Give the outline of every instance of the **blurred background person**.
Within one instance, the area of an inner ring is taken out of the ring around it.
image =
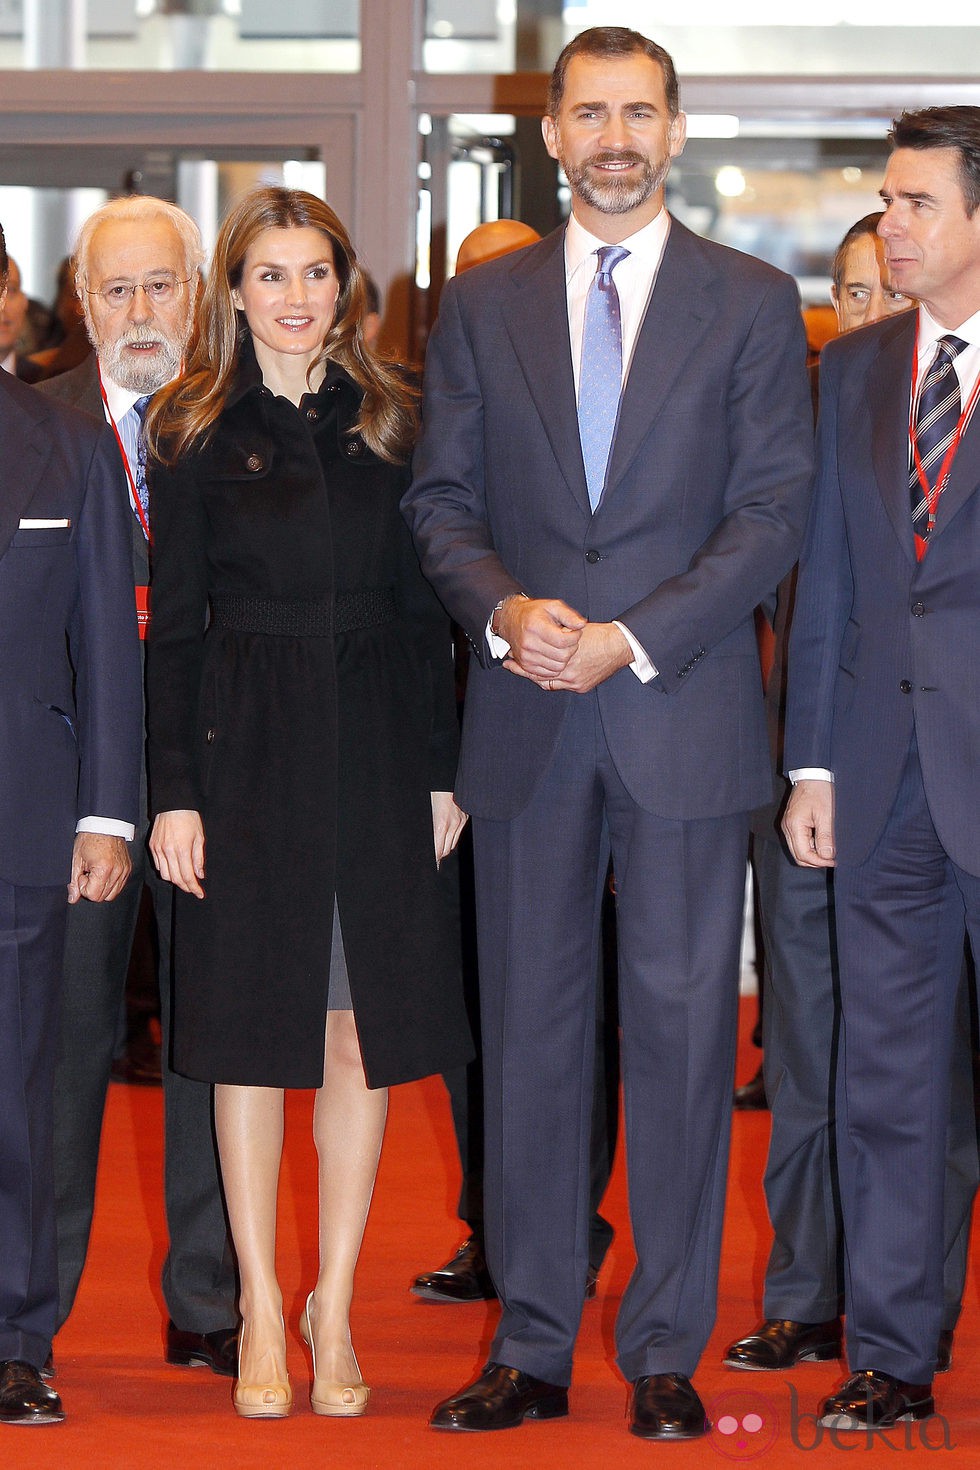
[[[265,187],[235,204],[220,232],[184,379],[165,390],[151,408],[149,433],[162,464],[154,469],[154,611],[149,652],[150,774],[156,819],[150,846],[163,876],[176,884],[175,1066],[213,1083],[222,1174],[241,1274],[241,1334],[234,1406],[243,1417],[283,1417],[292,1405],[274,1240],[285,1087],[317,1088],[313,1126],[319,1162],[319,1273],[299,1328],[313,1351],[312,1407],[323,1415],[360,1415],[369,1400],[349,1336],[353,1275],[378,1163],[389,1085],[461,1064],[473,1053],[459,983],[459,938],[438,882],[438,864],[456,844],[465,819],[452,799],[458,741],[448,620],[422,576],[398,505],[417,422],[414,394],[403,373],[364,346],[364,279],[346,230],[328,206],[307,193]]]
[[[446,1073],[443,1079],[449,1094],[462,1178],[458,1212],[470,1233],[443,1266],[417,1275],[410,1290],[423,1301],[447,1303],[497,1299],[485,1258],[483,1204],[483,1081],[480,1055],[469,1066]],[[596,1072],[590,1155],[590,1202],[589,1259],[585,1297],[595,1298],[599,1273],[615,1234],[612,1225],[598,1210],[610,1178],[618,1131],[619,1083],[619,1042],[616,990],[615,907],[611,887],[604,899],[602,961],[597,993]],[[478,224],[462,241],[456,259],[456,275],[540,241],[540,233],[518,219],[502,218]],[[479,1006],[471,845],[463,840],[461,869],[464,937],[463,958],[468,1007],[473,1034],[479,1036]],[[457,696],[463,701],[469,647],[462,635],[457,640]]]
[[[25,382],[34,383],[42,377],[42,370],[19,351],[19,346],[26,327],[28,298],[22,287],[19,267],[13,257],[8,256],[8,271],[6,296],[0,310],[0,368]]]

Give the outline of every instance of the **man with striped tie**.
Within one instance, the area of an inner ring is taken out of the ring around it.
[[[879,230],[893,287],[919,301],[918,309],[837,340],[822,355],[817,478],[790,641],[785,763],[794,785],[783,826],[796,861],[810,867],[834,867],[843,1033],[837,1088],[837,1142],[844,1235],[847,1345],[851,1376],[822,1406],[826,1426],[860,1431],[933,1414],[932,1385],[943,1310],[943,1170],[954,1012],[966,936],[976,952],[980,929],[980,472],[980,423],[974,413],[980,382],[980,107],[957,106],[904,113],[893,125]]]
[[[88,1249],[103,1111],[143,884],[149,888],[156,923],[163,1032],[161,1067],[164,1093],[165,1198],[170,1241],[161,1279],[170,1317],[166,1337],[167,1361],[232,1376],[236,1370],[237,1312],[235,1278],[212,1132],[210,1087],[174,1073],[169,1064],[171,886],[161,881],[145,850],[147,807],[144,771],[141,777],[141,827],[132,848],[133,873],[118,901],[105,910],[78,904],[70,914],[66,944],[55,1106],[55,1163],[61,1328],[72,1308]],[[148,616],[150,517],[141,422],[150,396],[180,372],[193,324],[203,252],[198,226],[182,209],[149,195],[111,199],[82,224],[73,258],[76,283],[94,353],[74,369],[45,383],[41,391],[88,411],[110,426],[127,484],[133,568],[141,636]]]

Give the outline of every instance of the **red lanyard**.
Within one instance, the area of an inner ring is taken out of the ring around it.
[[[935,524],[939,497],[946,488],[954,460],[964,431],[980,395],[980,375],[975,383],[965,407],[960,414],[954,434],[944,457],[934,486],[930,486],[921,461],[915,420],[918,394],[919,324],[917,319],[913,359],[909,435],[916,474],[926,503],[928,532],[932,531]],[[922,559],[928,544],[927,538],[916,534],[915,540],[918,559]]]
[[[146,541],[151,541],[149,525],[138,494],[129,459],[110,406],[102,378],[100,363],[97,367],[101,395],[107,417],[116,439],[129,487],[131,503],[141,525]]]

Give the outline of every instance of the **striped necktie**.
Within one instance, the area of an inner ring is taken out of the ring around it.
[[[938,339],[935,353],[922,385],[915,408],[915,435],[918,448],[918,460],[930,490],[934,490],[942,467],[944,457],[955,435],[961,412],[960,388],[953,360],[968,344],[951,334]],[[928,498],[919,474],[913,452],[910,467],[910,492],[913,526],[916,536],[924,542],[929,534]]]
[[[139,423],[136,435],[136,456],[134,468],[134,482],[138,498],[148,525],[149,521],[149,503],[146,476],[146,444],[143,424],[146,412],[152,395],[146,395],[137,399],[132,406],[132,412],[137,416]]]
[[[622,385],[622,339],[619,295],[611,272],[630,252],[620,246],[604,246],[597,251],[598,266],[586,299],[578,405],[580,437],[591,509],[595,511],[602,496],[619,407]]]

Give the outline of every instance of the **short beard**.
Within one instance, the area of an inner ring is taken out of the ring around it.
[[[559,153],[559,160],[573,193],[589,206],[604,214],[619,215],[628,213],[642,206],[664,185],[670,169],[670,159],[665,159],[655,171],[649,159],[633,151],[616,152],[600,151],[579,165],[572,165]],[[623,162],[641,166],[642,171],[640,178],[634,181],[618,175],[609,177],[594,174],[592,170],[597,164]]]
[[[119,387],[142,396],[153,393],[174,379],[180,372],[190,332],[189,328],[177,338],[152,327],[131,327],[122,337],[110,342],[100,341],[90,329],[90,334],[103,371]],[[161,351],[142,362],[139,354],[129,354],[125,350],[129,345],[154,341]]]

